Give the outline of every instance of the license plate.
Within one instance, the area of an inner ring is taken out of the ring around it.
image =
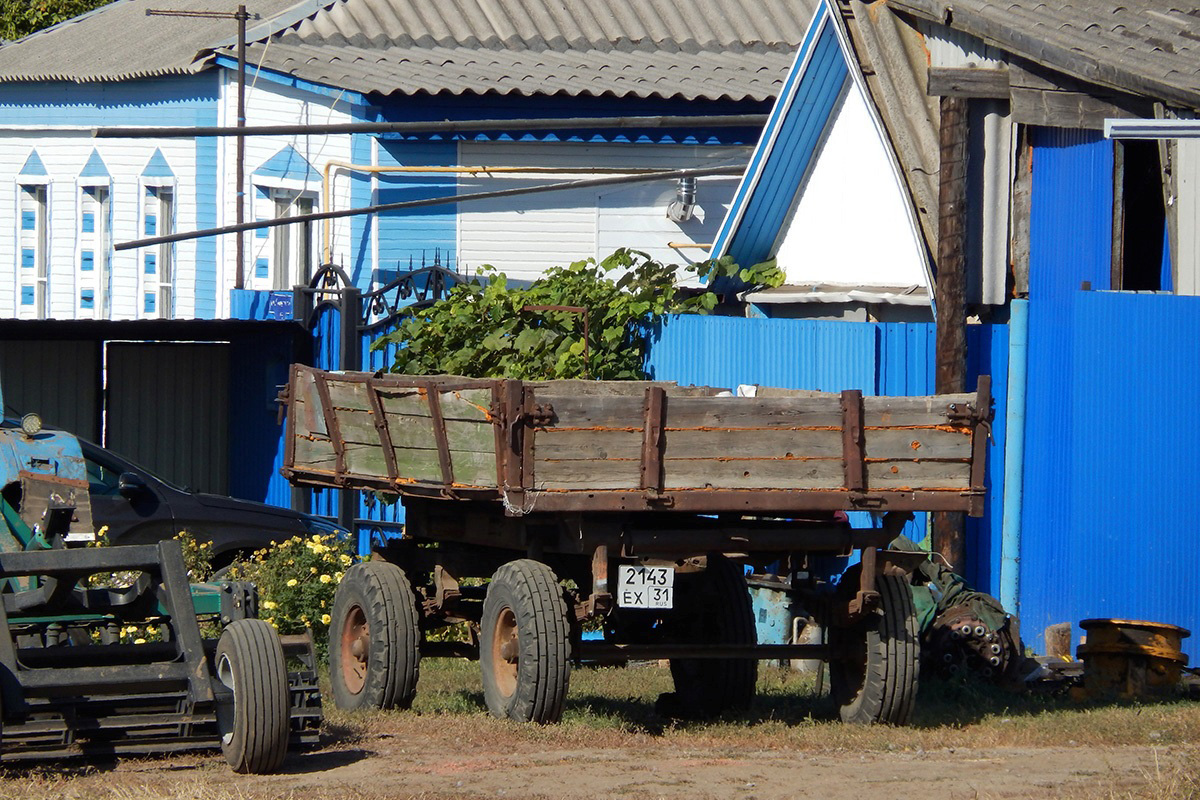
[[[619,606],[629,608],[660,609],[671,609],[673,602],[674,569],[670,567],[660,567],[620,565],[618,571],[618,590],[617,601]]]

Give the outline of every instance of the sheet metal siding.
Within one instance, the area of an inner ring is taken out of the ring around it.
[[[705,385],[734,389],[740,384],[756,384],[788,388],[834,391],[856,388],[868,394],[876,394],[876,364],[877,328],[873,324],[813,320],[753,319],[691,315],[669,316],[653,335],[647,358],[647,370],[651,378],[676,381],[682,384]]]
[[[230,371],[229,492],[230,496],[291,508],[291,485],[280,473],[283,463],[284,425],[279,424],[277,398],[280,386],[287,384],[289,368],[294,355],[291,336],[258,336],[252,341],[242,339],[232,342],[230,357]]]
[[[1200,546],[1189,490],[1200,482],[1200,427],[1167,411],[1171,407],[1191,408],[1200,396],[1200,373],[1193,369],[1200,332],[1200,297],[1093,292],[1080,294],[1074,306],[1075,384],[1070,406],[1074,421],[1069,451],[1075,456],[1069,478],[1072,514],[1069,527],[1059,536],[1074,547],[1060,565],[1060,577],[1033,620],[1074,621],[1096,616],[1152,620],[1184,626],[1194,633],[1183,645],[1195,664],[1200,652],[1195,637],[1200,634],[1200,592],[1196,591]],[[1036,621],[1030,632],[1041,631]]]
[[[173,482],[205,493],[228,494],[229,439],[230,349],[228,344],[124,343],[112,342],[107,345],[107,392],[105,446]]]
[[[982,324],[967,326],[967,359],[968,389],[974,389],[979,375],[992,375],[993,419],[987,453],[985,480],[987,491],[983,516],[978,518],[966,517],[966,534],[968,561],[965,577],[974,588],[998,597],[1000,585],[1003,504],[1009,357],[1009,329],[1008,325]],[[928,351],[931,355],[934,351],[931,346]]]
[[[94,341],[45,341],[12,340],[0,342],[0,387],[3,391],[4,415],[18,418],[29,411],[38,413],[46,425],[63,429],[94,441],[101,439],[99,405],[100,346]]]
[[[1072,323],[1082,281],[1091,281],[1094,289],[1108,288],[1111,255],[1112,145],[1097,132],[1039,128],[1033,130],[1033,177],[1030,234],[1030,288],[1027,413],[1020,565],[1020,614],[1031,642],[1038,647],[1038,634],[1046,625],[1070,619],[1078,621],[1077,610],[1066,601],[1073,560],[1090,545],[1086,532],[1077,531],[1071,485],[1080,460],[1065,443],[1071,442],[1076,424],[1070,400],[1080,388],[1077,381]],[[1114,342],[1126,333],[1111,323],[1107,334]],[[1108,581],[1117,565],[1109,563],[1106,575],[1094,575],[1096,581]]]
[[[793,204],[796,193],[810,169],[826,129],[833,119],[832,111],[847,84],[848,71],[832,24],[826,24],[817,40],[795,96],[780,122],[774,145],[753,190],[746,196],[744,208],[731,210],[741,219],[732,233],[727,250],[739,264],[750,265],[765,260],[773,254],[778,233]]]

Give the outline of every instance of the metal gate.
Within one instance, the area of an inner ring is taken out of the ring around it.
[[[326,370],[388,371],[395,358],[394,344],[378,350],[372,348],[376,340],[395,329],[408,315],[441,299],[464,278],[441,264],[439,254],[432,265],[405,272],[384,286],[368,292],[358,289],[343,269],[331,264],[323,266],[308,285],[294,289],[293,306],[294,318],[303,322],[312,335],[313,366]],[[399,502],[387,502],[373,494],[348,490],[297,490],[293,505],[313,513],[337,518],[339,523],[357,532],[359,554],[369,555],[372,540],[398,535],[404,522],[404,508]]]
[[[106,344],[107,397],[105,407],[105,446],[192,490],[221,494],[228,494],[230,368],[230,344],[218,343],[111,342]]]

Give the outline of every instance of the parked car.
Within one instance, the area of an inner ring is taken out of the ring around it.
[[[96,528],[107,526],[106,537],[111,544],[139,544],[155,542],[187,531],[196,538],[213,542],[213,566],[219,568],[229,563],[238,553],[248,553],[296,535],[332,534],[349,537],[347,530],[323,518],[261,503],[192,491],[175,485],[118,455],[88,441],[79,439],[86,465],[93,521]]]

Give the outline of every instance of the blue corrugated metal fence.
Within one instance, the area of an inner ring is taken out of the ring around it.
[[[687,384],[735,388],[739,383],[824,391],[859,389],[869,395],[921,395],[934,393],[934,326],[930,323],[878,323],[782,319],[756,319],[680,315],[668,317],[652,334],[646,365],[650,378]],[[974,388],[976,375],[992,374],[996,416],[988,463],[988,497],[983,518],[969,520],[967,529],[969,561],[964,574],[980,590],[994,592],[1000,564],[1000,516],[1002,505],[1003,444],[1008,362],[1008,331],[1004,325],[973,325],[968,327],[969,385]],[[926,517],[920,514],[906,532],[918,541],[926,536]],[[877,521],[864,512],[853,516],[854,525],[865,526]]]

